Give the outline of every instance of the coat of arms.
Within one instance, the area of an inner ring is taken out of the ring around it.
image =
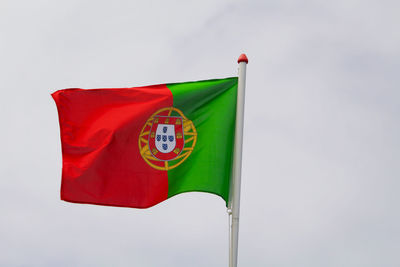
[[[182,164],[191,154],[196,144],[197,136],[197,132],[193,122],[186,117],[182,112],[182,111],[174,107],[165,107],[155,112],[145,123],[139,136],[139,148],[142,158],[152,167],[159,170],[170,170]]]

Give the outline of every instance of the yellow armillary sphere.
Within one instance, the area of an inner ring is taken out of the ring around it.
[[[141,156],[150,166],[158,170],[170,170],[182,164],[191,154],[196,144],[197,138],[197,133],[193,122],[186,117],[180,110],[174,107],[165,107],[152,114],[143,127],[139,136],[138,142]]]

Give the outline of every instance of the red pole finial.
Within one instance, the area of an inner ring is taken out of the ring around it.
[[[246,55],[245,54],[241,54],[238,59],[238,63],[242,62],[246,62],[244,63],[248,64],[248,59]]]

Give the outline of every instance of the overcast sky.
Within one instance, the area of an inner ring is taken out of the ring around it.
[[[240,233],[239,266],[246,267],[400,266],[400,64],[400,1],[337,0],[333,1],[120,1],[49,1],[22,1],[0,0],[0,122],[0,266],[158,266],[191,267],[228,265],[228,222],[224,200],[214,195],[202,193],[181,194],[147,210],[83,205],[62,202],[59,197],[61,177],[61,148],[56,107],[49,94],[56,90],[71,87],[89,88],[126,87],[227,77],[237,75],[237,58],[243,51],[248,55]]]

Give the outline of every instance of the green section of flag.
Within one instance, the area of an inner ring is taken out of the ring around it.
[[[208,192],[216,194],[222,197],[227,203],[229,196],[229,187],[232,169],[234,137],[236,109],[237,83],[237,77],[223,79],[173,84],[166,85],[171,91],[173,95],[173,102],[174,106],[182,111],[186,117],[192,121],[197,131],[197,142],[192,153],[180,166],[168,171],[168,197],[184,192],[193,191]]]

